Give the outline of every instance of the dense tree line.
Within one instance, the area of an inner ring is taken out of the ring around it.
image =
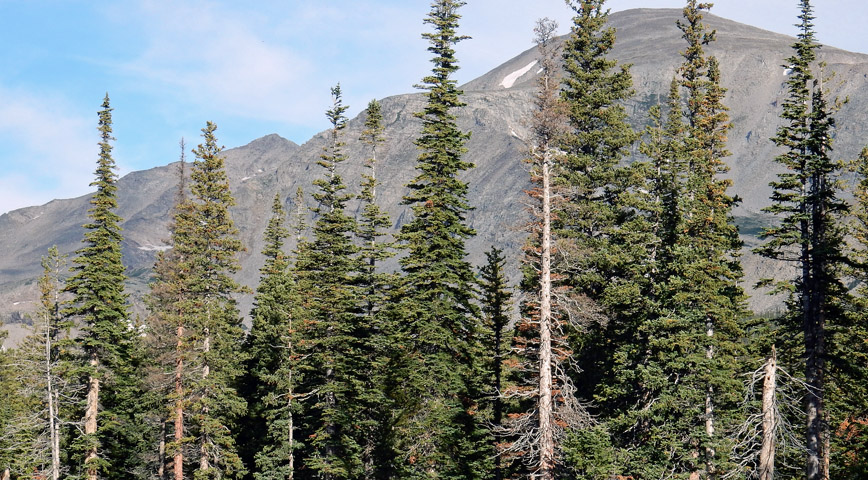
[[[678,26],[686,43],[665,104],[653,106],[644,131],[631,128],[624,104],[634,95],[630,68],[611,57],[616,38],[603,0],[567,1],[575,16],[566,40],[558,40],[554,21],[539,20],[534,31],[540,65],[527,151],[532,187],[527,191],[531,213],[516,292],[508,283],[504,252],[494,244],[477,270],[466,259],[465,242],[476,234],[466,220],[473,204],[463,173],[474,167],[464,158],[469,133],[458,128],[457,113],[465,105],[455,79],[461,0],[435,0],[425,20],[433,68],[422,80],[425,102],[419,113],[416,172],[402,197],[412,216],[392,238],[387,232],[392,220],[379,206],[377,168],[386,134],[380,103],[369,102],[360,139],[345,139],[346,111],[340,84],[332,88],[327,141],[317,162],[323,175],[290,200],[274,196],[247,335],[235,297],[249,291],[234,280],[243,247],[230,212],[234,204],[214,123],[208,122],[189,166],[183,139],[167,249],[157,255],[144,319],[131,315],[124,286],[110,102],[107,94],[99,113],[100,151],[82,245],[70,262],[53,247],[44,258],[32,334],[0,357],[0,478],[311,479],[436,479],[583,478],[594,479],[863,478],[868,470],[868,409],[865,374],[868,290],[868,149],[848,167],[857,180],[849,203],[843,175],[848,165],[832,156],[838,100],[829,96],[824,68],[817,61],[811,2],[800,0],[800,32],[792,50],[779,130],[773,139],[782,168],[766,210],[779,220],[763,232],[758,254],[795,265],[790,276],[763,280],[760,286],[786,298],[785,310],[775,318],[755,318],[746,307],[739,239],[726,172],[729,119],[718,60],[706,51],[716,35],[702,20],[710,4],[687,0]],[[345,161],[366,166],[354,191],[342,176]],[[349,140],[364,144],[367,158],[347,157]],[[388,271],[382,262],[398,254],[398,271]],[[358,217],[347,205],[359,202]]]

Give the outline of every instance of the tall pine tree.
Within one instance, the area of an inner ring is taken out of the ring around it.
[[[422,133],[414,142],[420,151],[416,165],[417,175],[411,182],[403,203],[410,205],[414,217],[401,228],[399,238],[408,252],[400,261],[405,277],[397,295],[401,300],[394,312],[396,341],[401,354],[392,368],[395,398],[403,406],[396,432],[396,449],[403,454],[400,476],[406,478],[481,478],[490,467],[487,429],[476,414],[483,387],[483,361],[480,357],[481,326],[474,300],[474,273],[465,258],[465,240],[476,233],[466,223],[465,216],[470,207],[466,198],[468,187],[458,175],[473,166],[463,158],[467,136],[456,124],[455,110],[463,106],[453,75],[458,68],[453,45],[465,38],[456,33],[462,0],[435,0],[425,22],[433,27],[433,32],[422,34],[430,43],[428,50],[434,55],[432,73],[423,79],[426,101],[424,109],[416,114],[422,124]]]
[[[111,478],[122,478],[130,474],[131,462],[135,457],[136,437],[140,432],[133,417],[142,386],[135,357],[138,351],[139,334],[129,317],[124,289],[125,276],[121,250],[122,237],[120,224],[122,220],[115,212],[117,208],[117,180],[116,167],[112,154],[112,108],[107,94],[99,112],[100,150],[95,181],[90,184],[98,189],[91,199],[89,213],[90,223],[85,224],[84,246],[76,252],[72,269],[73,275],[67,279],[65,288],[73,297],[64,313],[76,318],[82,333],[76,339],[82,355],[79,373],[87,385],[82,434],[76,441],[76,447],[82,454],[80,469],[89,480],[104,476]]]
[[[290,259],[284,251],[284,244],[290,233],[285,226],[285,213],[280,197],[276,195],[272,207],[272,216],[265,231],[264,264],[260,271],[261,276],[254,300],[251,331],[247,339],[250,385],[247,390],[249,408],[245,428],[245,436],[255,454],[254,478],[258,480],[294,479],[296,467],[295,459],[298,406],[296,395],[299,381],[297,347],[297,324],[301,302],[289,271]]]
[[[186,197],[182,181],[170,228],[172,249],[157,260],[155,281],[151,288],[151,308],[154,315],[159,316],[160,328],[166,351],[163,364],[172,380],[165,400],[174,432],[166,453],[173,458],[173,478],[238,478],[245,472],[235,440],[237,421],[246,411],[246,403],[238,392],[239,380],[243,374],[243,363],[241,318],[232,295],[244,291],[231,276],[240,269],[237,257],[243,248],[228,209],[234,204],[215,133],[216,126],[209,121],[202,130],[204,142],[193,151],[196,157],[191,174],[190,195]]]
[[[388,478],[393,475],[396,455],[392,448],[390,437],[396,418],[396,407],[386,394],[388,378],[388,359],[392,346],[389,341],[393,328],[387,310],[394,287],[398,282],[398,274],[383,271],[383,261],[395,255],[394,242],[387,241],[385,229],[391,226],[390,216],[379,207],[377,192],[377,170],[381,149],[385,142],[382,107],[378,101],[372,99],[366,110],[365,127],[359,139],[368,147],[369,155],[365,162],[366,172],[362,176],[361,192],[358,197],[363,208],[356,232],[359,249],[360,270],[356,281],[359,297],[362,302],[358,320],[361,324],[357,362],[368,374],[357,378],[356,388],[358,392],[353,416],[357,419],[355,441],[361,451],[364,478]]]
[[[340,85],[331,89],[333,104],[326,114],[332,126],[327,143],[318,163],[324,170],[324,177],[313,181],[318,190],[313,196],[319,205],[313,210],[317,216],[310,243],[302,246],[296,264],[300,292],[305,298],[303,323],[299,351],[304,359],[299,367],[304,379],[302,388],[306,396],[305,420],[309,444],[304,461],[306,466],[322,478],[334,479],[358,476],[363,464],[352,427],[355,420],[351,413],[358,392],[355,387],[359,377],[368,373],[357,363],[359,352],[359,342],[365,328],[358,318],[359,300],[355,277],[359,271],[358,248],[353,242],[353,235],[357,228],[355,220],[346,214],[346,204],[351,198],[337,169],[346,158],[342,136],[347,120],[344,114],[348,107],[343,104]]]
[[[787,169],[772,184],[771,205],[763,210],[780,217],[779,225],[766,229],[762,235],[767,242],[756,251],[766,257],[787,262],[797,267],[795,278],[768,280],[776,286],[774,292],[791,292],[784,321],[791,333],[801,332],[805,381],[809,390],[805,394],[805,443],[806,449],[805,478],[809,480],[828,478],[829,453],[826,448],[829,432],[825,395],[826,391],[829,329],[840,323],[843,317],[841,310],[846,302],[846,290],[841,281],[844,260],[842,218],[848,214],[848,207],[839,197],[841,186],[837,180],[842,164],[831,159],[832,139],[835,122],[823,88],[823,77],[815,75],[817,44],[813,28],[813,9],[810,0],[801,0],[800,28],[793,55],[787,59],[790,71],[787,81],[788,97],[783,103],[781,117],[785,121],[772,141],[784,151],[774,159]]]

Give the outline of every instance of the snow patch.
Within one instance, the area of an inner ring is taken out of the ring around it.
[[[160,246],[150,244],[146,244],[138,247],[139,250],[148,251],[166,251],[171,249],[173,247],[169,246],[163,245],[158,245]]]
[[[501,84],[504,88],[511,88],[517,80],[528,72],[532,67],[539,62],[535,60],[523,68],[515,71],[506,76],[502,81]]]
[[[254,177],[255,175],[253,176],[247,176],[242,178],[241,181],[242,182],[243,182],[250,179]]]
[[[11,305],[15,306],[19,305],[21,302],[19,301],[17,302],[13,302],[13,304]]]
[[[788,66],[790,67],[785,68],[784,73],[783,71],[783,76],[788,76],[793,73],[793,65]]]
[[[510,129],[510,135],[516,138],[519,138],[518,134],[512,129]]]

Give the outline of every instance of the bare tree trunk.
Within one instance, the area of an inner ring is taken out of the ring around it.
[[[714,393],[713,386],[709,384],[706,389],[705,406],[705,428],[709,443],[714,437],[715,431],[714,425],[713,406],[713,395]],[[711,479],[715,478],[716,474],[714,459],[716,453],[713,447],[709,445],[705,449],[706,470],[707,478]],[[710,342],[712,341],[715,333],[712,318],[707,318],[707,336]],[[710,362],[714,356],[714,350],[713,345],[709,343],[706,352],[706,357]]]
[[[293,372],[292,368],[289,369],[287,404],[287,410],[289,417],[288,427],[289,445],[289,454],[288,459],[289,475],[288,480],[293,480],[294,476],[294,417],[292,411],[292,404],[294,397],[293,380],[292,376]],[[292,337],[287,337],[290,338],[289,345],[290,359],[293,355],[293,348]],[[292,335],[292,317],[290,314],[289,319],[289,330],[288,335]],[[300,242],[300,234],[298,239]]]
[[[51,476],[52,480],[59,480],[60,456],[58,434],[56,397],[51,367],[52,363],[52,319],[49,319],[46,325],[45,332],[45,353],[46,393],[46,397],[48,409],[49,431],[49,438],[51,453]]]
[[[288,480],[293,480],[294,476],[294,421],[292,413],[290,413],[289,418],[288,428],[289,442],[289,452],[288,461],[289,473]],[[292,394],[290,392],[290,397],[289,404],[291,408]]]
[[[552,307],[551,296],[551,194],[548,151],[543,158],[542,172],[543,182],[542,200],[543,222],[541,244],[540,309],[540,337],[539,354],[540,358],[539,373],[539,402],[538,406],[539,424],[539,448],[540,452],[539,467],[540,478],[544,480],[553,480],[554,462],[554,439],[552,427],[553,406],[552,401],[552,363],[551,330]]]
[[[9,480],[10,478],[10,472],[9,468],[5,468],[0,476],[0,480]]]
[[[84,434],[87,436],[95,436],[97,431],[97,420],[100,382],[99,378],[92,374],[89,378],[84,423]],[[90,447],[86,455],[85,464],[88,480],[98,480],[97,469],[89,464],[97,459],[97,446]],[[91,367],[95,370],[98,366],[98,359],[96,354],[91,354],[90,363]]]
[[[823,427],[823,443],[824,447],[823,454],[823,461],[821,475],[823,480],[830,480],[830,437],[828,412],[824,410]]]
[[[53,428],[52,449],[52,480],[58,480],[60,477],[60,445],[59,441],[60,437],[60,426],[58,420],[58,414],[59,396],[57,390],[53,393],[55,409],[55,420]]]
[[[174,412],[174,434],[173,438],[176,445],[176,449],[173,456],[173,466],[174,480],[183,480],[183,414],[184,410],[183,401],[183,392],[182,375],[184,366],[182,353],[184,329],[183,325],[178,325],[177,332],[176,355],[177,353],[176,366],[174,380],[174,387],[176,398]]]
[[[160,422],[162,423],[161,427],[160,438],[158,445],[158,460],[157,479],[163,480],[165,475],[166,458],[166,439],[167,431],[166,422]]]
[[[210,468],[210,464],[208,456],[208,436],[207,432],[203,432],[200,441],[200,471],[207,472]],[[207,356],[210,351],[210,331],[208,327],[206,327],[204,332],[203,355],[206,359],[204,363],[202,377],[204,381],[209,376],[210,370],[208,363]],[[203,414],[207,415],[208,411],[208,407],[203,407]],[[203,396],[207,394],[203,392]]]
[[[776,422],[777,421],[775,404],[776,400],[776,375],[777,371],[776,354],[775,348],[772,346],[772,354],[766,363],[765,368],[765,375],[762,393],[762,442],[758,470],[759,476],[759,480],[774,480],[775,454],[776,445],[775,442],[775,431],[777,427]]]

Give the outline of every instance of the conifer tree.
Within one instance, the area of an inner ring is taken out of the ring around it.
[[[570,248],[575,254],[571,260],[569,284],[575,286],[577,293],[599,299],[605,280],[611,249],[607,244],[611,229],[620,221],[616,198],[621,190],[619,163],[638,137],[627,122],[627,114],[622,102],[633,95],[632,78],[628,65],[617,66],[616,60],[606,57],[615,45],[615,29],[607,26],[608,11],[603,9],[606,0],[581,0],[569,3],[575,14],[570,36],[563,45],[564,74],[561,96],[567,110],[568,130],[558,143],[566,155],[559,163],[561,167],[555,183],[570,186],[564,193],[567,197],[557,210],[556,234],[570,242]]]
[[[42,259],[43,272],[38,281],[40,296],[40,306],[32,320],[32,332],[0,358],[0,382],[2,389],[0,418],[0,470],[5,468],[12,478],[28,478],[35,476],[57,480],[62,473],[60,442],[61,415],[58,409],[62,399],[74,397],[74,390],[59,374],[59,352],[58,341],[63,331],[70,327],[60,313],[61,302],[62,272],[67,269],[65,259],[54,245]]]
[[[1,349],[0,354],[0,479],[9,479],[12,475],[25,474],[32,470],[33,465],[31,453],[32,440],[36,434],[32,424],[23,420],[31,415],[32,403],[25,401],[21,394],[23,381],[18,377],[20,366],[16,365],[15,358],[18,353],[16,349]],[[0,334],[0,341],[4,341],[8,335],[8,331],[2,330]]]
[[[243,374],[243,363],[241,318],[232,295],[244,291],[231,276],[240,269],[237,256],[243,249],[228,209],[234,204],[215,132],[217,126],[209,121],[202,130],[204,142],[193,151],[196,157],[191,173],[190,196],[186,196],[182,179],[170,227],[172,249],[159,257],[155,268],[156,278],[151,287],[150,307],[155,321],[152,334],[165,350],[162,364],[172,381],[165,398],[174,432],[166,451],[173,459],[173,478],[235,478],[245,473],[235,440],[237,419],[246,411],[246,404],[237,391],[239,379]]]
[[[395,283],[389,275],[378,274],[377,269],[378,264],[394,255],[392,242],[383,242],[380,238],[386,236],[385,229],[392,225],[387,213],[383,212],[377,203],[377,187],[379,183],[376,177],[379,147],[385,142],[382,111],[379,101],[373,100],[368,105],[366,112],[365,129],[359,139],[369,147],[370,153],[365,165],[369,173],[363,174],[362,191],[358,197],[363,206],[357,237],[361,243],[359,254],[363,263],[359,278],[359,285],[365,298],[365,314],[371,322],[383,305],[390,284]]]
[[[844,259],[842,219],[848,212],[848,206],[838,197],[841,188],[837,178],[843,165],[831,159],[831,144],[835,122],[822,85],[822,74],[815,76],[816,50],[820,47],[815,39],[813,27],[813,9],[810,0],[801,0],[800,28],[793,55],[787,59],[791,71],[787,80],[788,97],[783,103],[781,117],[784,121],[772,141],[785,151],[774,159],[787,169],[772,184],[772,205],[763,210],[779,217],[779,225],[766,229],[761,236],[768,241],[756,251],[767,257],[791,263],[799,270],[794,278],[769,280],[763,283],[775,285],[774,292],[792,292],[788,301],[785,322],[793,333],[801,329],[805,381],[809,390],[805,395],[806,455],[805,478],[809,480],[828,478],[829,453],[826,448],[829,431],[825,398],[829,349],[827,331],[842,320],[842,308],[846,301],[846,290],[841,280]]]
[[[405,277],[397,294],[401,301],[394,311],[396,340],[402,352],[392,369],[396,399],[403,406],[396,434],[396,448],[403,456],[400,476],[407,478],[481,478],[489,468],[488,432],[476,414],[485,376],[480,355],[481,327],[474,299],[473,272],[466,260],[465,240],[476,233],[466,223],[465,216],[470,207],[466,198],[468,187],[458,175],[473,166],[462,158],[468,136],[456,124],[455,110],[463,106],[453,75],[458,68],[453,45],[465,38],[456,33],[462,0],[435,0],[425,22],[433,27],[433,32],[422,34],[430,43],[428,50],[434,55],[432,73],[422,79],[427,103],[416,115],[421,121],[422,131],[415,143],[420,151],[416,165],[417,175],[408,186],[403,204],[410,205],[414,217],[403,226],[398,237],[408,252],[400,261]]]
[[[479,284],[481,292],[481,308],[486,329],[491,335],[483,341],[484,352],[490,363],[488,369],[491,373],[488,389],[490,397],[494,397],[490,407],[491,424],[495,431],[503,429],[505,408],[502,396],[505,384],[504,366],[510,347],[511,340],[508,330],[510,301],[512,294],[508,286],[504,268],[506,260],[503,256],[503,251],[493,246],[486,254],[487,263],[479,268]],[[496,443],[491,447],[494,457],[494,480],[503,479],[504,464]]]
[[[43,273],[38,282],[40,293],[40,306],[34,319],[33,330],[16,348],[15,363],[19,387],[14,393],[31,408],[25,416],[16,420],[15,430],[19,430],[18,438],[25,430],[27,448],[19,454],[21,461],[30,460],[29,467],[17,473],[32,472],[56,480],[61,476],[61,427],[62,419],[60,412],[61,400],[71,397],[73,387],[60,374],[59,342],[63,333],[69,329],[69,325],[60,312],[61,303],[62,273],[66,268],[65,256],[60,254],[54,245],[42,259]],[[12,432],[7,431],[4,435],[17,436]]]
[[[170,235],[168,242],[172,248],[158,253],[154,268],[154,277],[146,300],[149,310],[147,343],[156,373],[151,377],[157,380],[150,386],[164,405],[164,410],[156,415],[164,430],[172,433],[158,440],[157,470],[161,477],[166,474],[167,459],[171,458],[171,479],[184,480],[184,460],[188,455],[191,438],[185,434],[185,420],[191,394],[189,390],[192,373],[191,364],[194,346],[186,338],[192,329],[189,317],[184,315],[184,306],[190,297],[184,261],[188,252],[183,248],[175,248],[176,244],[185,245],[190,243],[192,206],[187,193],[185,142],[180,140],[180,157],[177,170],[178,184],[168,227]],[[165,437],[172,438],[167,443]]]
[[[73,263],[73,275],[67,280],[65,289],[74,296],[64,314],[77,318],[82,333],[76,338],[82,354],[80,373],[88,386],[83,422],[83,434],[75,441],[83,456],[80,467],[89,480],[105,475],[111,478],[122,478],[129,473],[129,461],[135,457],[127,448],[134,447],[138,433],[133,416],[142,385],[137,370],[136,359],[139,337],[127,311],[127,296],[124,290],[125,275],[121,251],[121,219],[115,212],[117,205],[117,178],[112,151],[112,110],[107,94],[99,112],[100,150],[95,181],[90,185],[98,188],[90,202],[89,217],[91,221],[85,225],[84,246],[77,251]]]
[[[265,232],[265,265],[260,269],[261,277],[251,313],[253,321],[246,345],[249,361],[249,373],[252,383],[247,392],[249,408],[245,428],[245,436],[255,449],[255,468],[252,475],[256,480],[293,479],[295,474],[297,395],[296,387],[299,382],[296,348],[297,336],[294,322],[299,316],[300,301],[289,271],[290,259],[284,251],[284,244],[290,233],[285,226],[285,213],[280,197],[276,194],[272,207],[272,215]]]
[[[361,449],[361,456],[364,478],[387,478],[392,475],[395,457],[389,437],[395,422],[395,406],[386,394],[388,374],[388,360],[392,346],[388,340],[393,330],[387,310],[393,288],[398,282],[398,274],[382,272],[382,262],[395,255],[394,243],[383,238],[387,235],[385,230],[392,225],[389,215],[378,206],[377,188],[379,184],[376,174],[380,150],[385,141],[382,109],[379,102],[373,99],[366,109],[365,128],[359,139],[369,148],[369,155],[365,163],[368,173],[364,173],[359,198],[363,208],[356,235],[359,245],[360,270],[356,282],[362,304],[359,321],[365,326],[360,339],[359,362],[366,363],[367,376],[358,377],[357,389],[358,394],[353,415],[357,420],[355,442]]]
[[[704,434],[694,434],[697,445],[691,455],[698,451],[702,461],[693,466],[702,478],[715,478],[720,474],[725,434],[732,421],[731,415],[738,404],[737,359],[743,355],[740,343],[743,334],[740,321],[746,314],[744,293],[738,284],[742,277],[739,255],[741,244],[731,211],[737,200],[726,194],[732,182],[721,177],[729,169],[724,162],[729,121],[723,101],[725,90],[721,87],[718,61],[704,52],[704,46],[714,41],[715,31],[709,32],[702,22],[702,12],[712,6],[689,0],[684,10],[684,22],[677,23],[688,45],[679,74],[680,83],[686,94],[684,113],[686,129],[682,144],[684,160],[674,240],[663,280],[661,306],[671,313],[663,317],[670,327],[669,334],[686,341],[683,347],[674,342],[675,351],[684,358],[671,364],[677,371],[680,361],[687,361],[681,388],[692,390],[701,408],[695,414]]]
[[[340,85],[332,88],[333,106],[325,113],[333,127],[329,132],[329,140],[318,163],[325,171],[325,176],[313,182],[320,190],[312,195],[319,205],[313,210],[317,216],[310,243],[301,247],[302,251],[296,261],[300,291],[306,297],[304,319],[301,334],[300,353],[304,358],[300,366],[304,381],[302,388],[308,396],[305,414],[310,443],[304,464],[323,478],[347,478],[359,475],[362,463],[352,430],[354,419],[350,413],[356,399],[358,377],[366,375],[365,367],[359,364],[359,342],[366,327],[358,319],[360,304],[355,278],[360,268],[357,254],[358,248],[353,242],[353,235],[357,228],[355,220],[346,213],[346,202],[353,197],[344,191],[346,187],[336,168],[346,160],[343,148],[342,132],[346,125],[345,111],[348,107],[343,104]]]
[[[246,404],[237,391],[238,382],[243,373],[243,355],[239,353],[243,338],[240,315],[232,294],[244,291],[232,277],[240,268],[237,256],[244,249],[228,210],[234,203],[224,167],[224,161],[214,133],[216,125],[208,121],[202,131],[204,142],[193,151],[196,157],[192,169],[190,218],[184,219],[185,225],[190,228],[189,243],[175,243],[174,247],[183,258],[190,300],[184,302],[183,315],[189,316],[193,329],[188,339],[196,348],[195,366],[201,375],[192,382],[191,389],[195,393],[189,409],[195,430],[199,464],[194,474],[195,479],[236,477],[244,473],[234,438],[235,421],[245,412]]]
[[[841,461],[831,467],[838,469],[829,472],[830,478],[861,478],[868,475],[868,407],[868,391],[865,379],[865,367],[868,363],[868,349],[864,340],[868,337],[868,242],[868,147],[864,147],[851,169],[856,173],[858,181],[854,190],[854,204],[852,208],[852,220],[848,230],[854,241],[849,252],[849,262],[851,266],[847,273],[859,282],[853,293],[852,304],[847,316],[848,322],[838,332],[839,337],[830,348],[832,358],[844,359],[843,366],[836,369],[833,385],[839,401],[831,403],[839,410],[829,415],[835,421],[829,426],[838,430],[834,437],[840,444],[837,456]]]
[[[621,163],[638,137],[629,125],[623,102],[633,95],[632,76],[628,65],[620,65],[610,56],[616,41],[615,29],[607,25],[608,15],[604,0],[581,0],[568,2],[574,13],[570,34],[563,46],[563,75],[560,98],[566,115],[565,130],[554,145],[562,153],[554,158],[552,186],[558,193],[558,202],[552,205],[552,245],[551,258],[552,323],[557,332],[557,351],[561,363],[579,367],[583,373],[561,374],[560,386],[571,380],[576,383],[575,390],[590,396],[596,385],[607,386],[604,376],[618,371],[610,368],[613,343],[608,338],[604,325],[622,326],[621,310],[635,307],[630,302],[636,298],[634,270],[641,262],[638,249],[629,241],[635,238],[624,234],[635,210],[621,206],[622,198],[636,180]],[[574,444],[565,452],[564,441],[592,431],[575,428],[587,422],[576,398],[572,400],[575,421],[571,428],[560,432],[558,455],[576,458]],[[559,466],[578,469],[577,474],[589,475],[574,461]],[[562,396],[562,405],[568,405],[567,396]],[[580,457],[587,457],[591,452],[583,452]]]
[[[609,343],[612,353],[593,358],[605,373],[598,381],[595,396],[611,433],[612,444],[601,442],[602,449],[614,448],[614,453],[597,452],[613,462],[612,468],[625,474],[653,477],[668,475],[714,479],[725,467],[723,442],[733,409],[737,406],[737,359],[741,354],[739,321],[745,314],[744,295],[738,285],[742,272],[737,260],[740,244],[731,213],[735,201],[725,193],[729,183],[719,177],[725,170],[727,120],[716,60],[705,55],[703,48],[715,35],[704,28],[701,12],[710,6],[689,0],[679,25],[688,43],[678,77],[671,83],[666,120],[660,107],[652,109],[653,126],[648,131],[650,139],[641,149],[650,159],[634,163],[622,172],[625,189],[618,196],[619,215],[625,215],[609,236],[609,258],[622,259],[602,292],[601,302],[606,305],[609,323],[602,335],[596,333],[590,341]]]

